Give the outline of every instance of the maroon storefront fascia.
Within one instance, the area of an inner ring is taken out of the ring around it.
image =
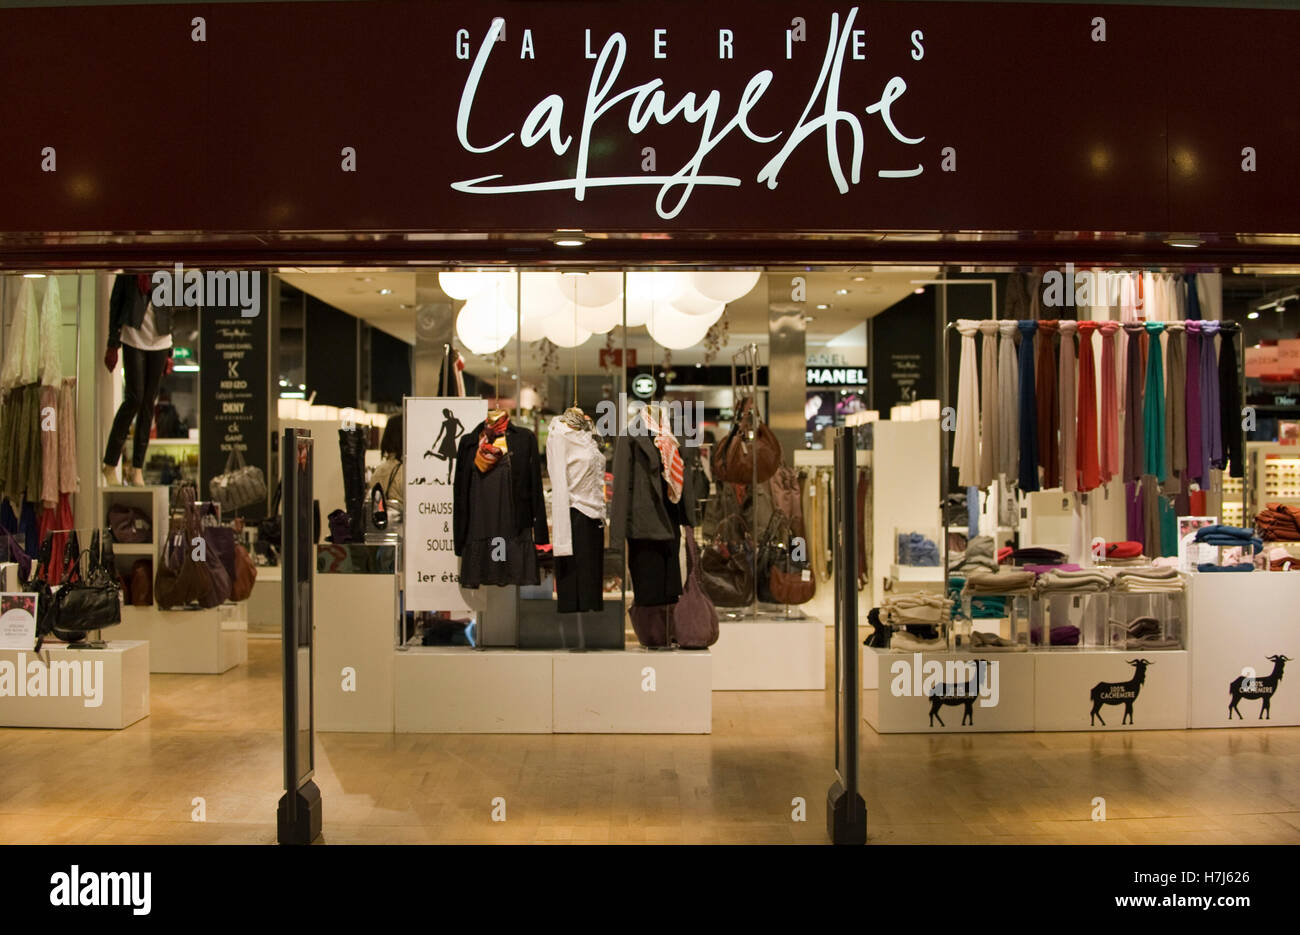
[[[1300,28],[1300,13],[1120,6],[919,2],[667,3],[472,3],[364,2],[43,8],[0,11],[0,179],[0,266],[155,265],[175,259],[232,264],[750,262],[976,261],[987,262],[1294,262],[1300,255],[1300,113],[1287,69]],[[549,242],[557,229],[580,229],[593,239],[577,252]],[[1198,251],[1172,247],[1175,235],[1205,241]]]

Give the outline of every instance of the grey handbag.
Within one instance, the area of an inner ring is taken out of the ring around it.
[[[209,486],[211,499],[220,506],[222,515],[232,514],[238,510],[259,504],[265,504],[268,492],[264,472],[259,467],[246,465],[240,451],[232,450],[227,460],[225,471],[211,479]]]

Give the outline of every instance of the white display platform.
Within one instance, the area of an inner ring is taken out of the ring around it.
[[[394,648],[397,590],[394,574],[316,574],[314,578],[313,608],[315,623],[315,727],[321,731],[391,732],[394,728]]]
[[[1033,652],[1036,663],[1035,688],[1035,731],[1091,731],[1185,729],[1188,725],[1188,690],[1189,654],[1186,650],[1172,651],[1131,650],[1124,651],[1059,649]],[[1120,700],[1130,691],[1134,691],[1132,724],[1124,724],[1125,703],[1103,703],[1099,708],[1096,723],[1091,717],[1094,690],[1101,683],[1115,685],[1110,691],[1102,689],[1101,694]],[[1136,669],[1128,660],[1150,661],[1141,684],[1130,688]]]
[[[864,687],[862,702],[864,720],[879,733],[1033,731],[1034,723],[1035,660],[1032,653],[898,653],[863,647],[862,666]],[[968,677],[957,664],[972,660],[984,660],[989,666],[981,672],[979,692],[969,704],[953,696],[935,708],[930,692],[936,685],[965,685]]]
[[[558,733],[710,733],[712,720],[712,658],[709,650],[654,651],[635,649],[619,652],[553,653],[553,730]]]
[[[122,623],[104,633],[115,640],[139,640],[148,642],[150,671],[159,673],[220,674],[247,661],[247,621],[245,604],[224,604],[216,608],[192,610],[163,610],[155,606],[125,606],[122,611]]]
[[[480,651],[464,647],[415,647],[395,653],[394,657],[394,679],[395,731],[401,732],[550,733],[554,731],[553,706],[553,665],[551,653],[500,649]]]
[[[820,619],[810,616],[800,620],[766,619],[719,622],[719,640],[709,649],[712,656],[712,689],[716,691],[777,690],[823,690],[826,685],[826,628]]]
[[[282,630],[283,605],[282,584],[282,569],[278,566],[257,566],[257,578],[247,604],[248,627],[250,635],[255,635],[279,638]]]
[[[1300,725],[1300,572],[1253,572],[1192,574],[1189,587],[1191,669],[1190,682],[1190,727],[1256,727]],[[1255,698],[1241,697],[1231,718],[1228,709],[1233,697],[1229,688],[1238,677],[1251,675],[1257,679]],[[1282,678],[1273,681],[1276,662],[1268,656],[1284,656],[1293,661],[1284,661]],[[1263,694],[1269,697],[1269,718],[1262,720]]]
[[[711,729],[712,658],[708,651],[653,652],[641,649],[579,653],[499,649],[479,651],[463,647],[415,647],[395,653],[394,680],[395,729],[399,732],[546,733],[708,733]]]
[[[113,640],[105,649],[75,650],[47,642],[40,653],[0,649],[0,727],[122,729],[150,714],[150,645],[143,641]],[[17,675],[24,669],[21,685]]]

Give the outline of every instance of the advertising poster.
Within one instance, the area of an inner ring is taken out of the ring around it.
[[[0,598],[0,649],[32,650],[36,642],[36,618],[38,595],[30,593],[1,593]]]
[[[472,431],[487,418],[486,399],[422,397],[405,399],[405,463],[406,467],[404,577],[407,610],[444,611],[469,610],[459,589],[459,562],[454,552],[453,525],[453,489],[457,448],[464,434]]]

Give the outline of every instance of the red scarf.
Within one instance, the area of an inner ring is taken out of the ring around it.
[[[678,442],[665,420],[661,422],[654,417],[649,406],[642,410],[643,420],[653,435],[654,444],[660,452],[663,478],[667,486],[669,499],[674,503],[680,502],[684,483],[684,463],[679,450]]]
[[[151,277],[147,274],[139,274],[136,276],[138,289],[142,295],[149,295],[151,288]]]
[[[509,412],[504,412],[494,423],[485,421],[483,430],[480,434],[478,447],[475,456],[475,465],[481,473],[486,473],[496,466],[506,452],[500,447],[494,444],[495,440],[503,435],[509,424]]]

